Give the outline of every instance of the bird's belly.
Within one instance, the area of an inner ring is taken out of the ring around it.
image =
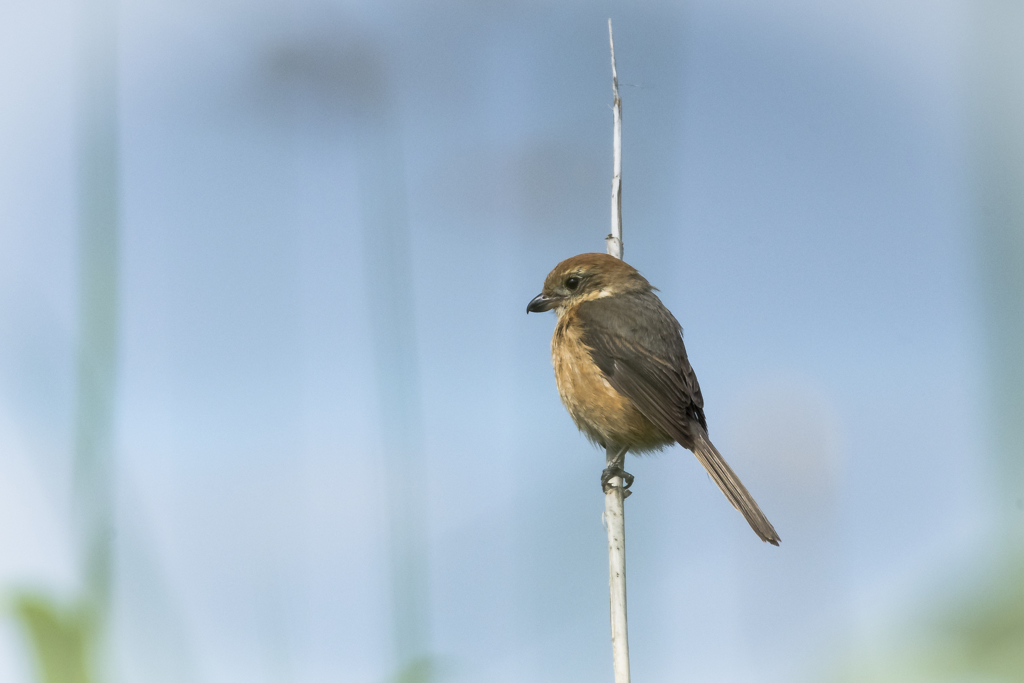
[[[552,360],[561,400],[577,426],[589,439],[603,446],[614,444],[627,446],[634,452],[655,450],[673,442],[672,438],[659,429],[638,410],[629,399],[614,389],[591,358],[589,350],[570,329],[557,330],[552,346]]]

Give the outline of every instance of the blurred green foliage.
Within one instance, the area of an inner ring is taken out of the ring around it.
[[[957,605],[937,623],[937,638],[940,643],[945,643],[951,665],[962,672],[990,676],[997,680],[1024,682],[1024,554],[1008,562],[986,589],[972,599]]]
[[[63,606],[43,595],[31,593],[22,593],[15,596],[13,603],[13,612],[25,631],[32,647],[39,680],[43,683],[94,683],[98,680],[93,673],[99,622],[95,611],[82,604]]]
[[[925,683],[983,681],[987,683],[1024,683],[1024,552],[1000,563],[986,575],[983,586],[960,596],[937,596],[925,614],[891,639],[880,652],[865,648],[855,651],[840,668],[840,674],[824,679],[836,683]]]
[[[393,679],[393,683],[429,683],[435,679],[435,667],[432,657],[421,657],[408,662],[398,673]]]

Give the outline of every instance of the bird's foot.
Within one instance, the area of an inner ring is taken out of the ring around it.
[[[608,493],[615,488],[610,482],[611,478],[620,477],[622,482],[621,487],[623,490],[623,498],[628,497],[631,493],[630,488],[634,480],[634,476],[627,472],[617,465],[612,465],[605,468],[602,473],[601,480],[602,488],[605,493]]]

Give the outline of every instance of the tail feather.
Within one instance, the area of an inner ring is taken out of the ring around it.
[[[756,534],[765,542],[778,546],[780,539],[775,530],[744,485],[703,431],[698,429],[694,439],[693,451],[700,462],[733,506],[740,511]]]

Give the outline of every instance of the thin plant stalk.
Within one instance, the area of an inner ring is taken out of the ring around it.
[[[611,18],[608,22],[613,84],[613,172],[611,196],[611,233],[606,237],[607,253],[622,260],[623,253],[621,207],[621,140],[622,110],[618,87],[617,74]]]
[[[610,480],[605,496],[605,508],[603,520],[608,536],[609,564],[610,612],[614,675],[615,683],[630,683],[626,597],[626,579],[624,505],[625,492],[621,477],[615,477]],[[608,23],[613,83],[613,175],[611,197],[611,232],[606,239],[607,253],[621,260],[623,252],[621,210],[621,100],[619,96],[611,19]],[[621,467],[626,450],[610,446],[606,452],[607,466]]]

